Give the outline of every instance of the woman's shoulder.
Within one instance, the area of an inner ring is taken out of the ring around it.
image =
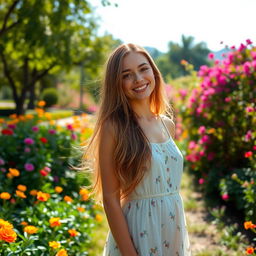
[[[161,114],[160,116],[164,122],[168,129],[173,139],[175,139],[175,124],[173,120],[169,117],[165,115]]]

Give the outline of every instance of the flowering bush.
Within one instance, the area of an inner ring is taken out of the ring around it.
[[[62,127],[58,126],[42,108],[38,108],[36,116],[27,115],[18,117],[12,114],[9,121],[1,120],[0,153],[0,255],[87,255],[87,249],[89,245],[91,232],[96,223],[101,220],[101,208],[94,203],[88,190],[81,188],[81,185],[88,185],[89,181],[86,177],[79,174],[69,167],[76,164],[81,155],[75,150],[75,146],[91,134],[91,130],[84,118],[82,122],[76,116],[73,123]],[[48,119],[48,122],[42,122],[42,119]]]
[[[245,177],[249,178],[248,182],[255,178],[256,161],[255,156],[256,146],[255,142],[256,132],[254,128],[256,123],[256,87],[254,86],[256,82],[256,48],[252,46],[252,42],[247,39],[247,45],[241,44],[238,50],[232,46],[224,61],[215,60],[213,67],[202,66],[199,71],[198,74],[201,79],[200,86],[194,89],[187,100],[185,110],[183,111],[184,125],[189,132],[189,141],[187,147],[188,148],[186,159],[189,167],[197,176],[199,182],[207,195],[213,197],[221,191],[220,199],[225,201],[232,200],[225,188],[223,180],[231,180],[231,175],[236,171],[247,168],[249,174]],[[255,216],[256,212],[251,207],[251,216]]]

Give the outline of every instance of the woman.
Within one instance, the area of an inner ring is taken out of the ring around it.
[[[144,256],[148,255],[175,256],[191,256],[182,199],[179,193],[180,184],[183,167],[183,156],[173,140],[175,133],[175,126],[171,109],[166,100],[164,90],[164,84],[160,73],[153,61],[145,49],[133,44],[123,44],[114,50],[107,62],[101,95],[101,103],[99,113],[94,132],[85,154],[87,159],[90,159],[89,152],[93,157],[93,167],[95,174],[94,190],[101,196],[110,228],[103,254],[107,256]]]

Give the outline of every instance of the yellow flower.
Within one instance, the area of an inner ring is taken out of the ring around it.
[[[83,188],[81,188],[79,192],[80,195],[89,194],[89,191],[87,189]]]
[[[67,202],[72,202],[73,200],[71,197],[66,195],[65,197],[64,195],[64,200]]]
[[[103,218],[100,214],[96,214],[95,218],[96,220],[96,221],[100,222],[104,219]]]
[[[63,188],[59,186],[56,186],[55,189],[56,194],[57,193],[61,193],[63,190]]]
[[[9,168],[9,172],[12,176],[16,177],[20,175],[20,174],[19,170],[13,168]]]
[[[17,189],[24,192],[27,190],[27,187],[24,185],[19,185],[18,184]]]
[[[37,233],[38,229],[37,227],[30,225],[29,225],[24,228],[24,232],[29,233],[27,234],[32,234]]]
[[[11,197],[11,195],[7,192],[3,192],[0,194],[0,198],[5,200],[9,200]]]
[[[44,202],[48,200],[50,198],[50,194],[39,191],[38,193],[37,191],[37,199]]]
[[[60,226],[61,225],[60,218],[58,217],[54,217],[50,218],[49,222],[51,227]]]
[[[65,249],[61,249],[60,252],[59,250],[55,256],[68,256],[67,251]]]
[[[28,193],[30,193],[30,195],[35,196],[37,196],[38,191],[36,190],[32,190]]]
[[[51,113],[47,112],[46,111],[45,116],[49,121],[52,117]]]
[[[2,219],[0,219],[0,229],[3,228],[8,228],[12,229],[13,227],[13,225],[7,221],[6,221]]]
[[[16,195],[21,198],[27,198],[27,197],[24,193],[24,192],[17,190],[16,191]]]
[[[49,244],[50,247],[55,249],[60,248],[61,244],[58,242],[54,241],[50,241]]]

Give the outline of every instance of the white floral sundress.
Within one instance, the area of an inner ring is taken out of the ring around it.
[[[124,205],[122,209],[126,219],[131,237],[139,256],[191,256],[191,252],[184,211],[183,200],[179,192],[183,168],[183,155],[172,138],[168,130],[163,121],[162,122],[169,135],[169,139],[165,142],[161,143],[150,143],[152,152],[152,163],[151,168],[146,174],[129,198],[129,202]],[[111,231],[109,231],[104,249],[103,256],[122,256],[112,235]]]

